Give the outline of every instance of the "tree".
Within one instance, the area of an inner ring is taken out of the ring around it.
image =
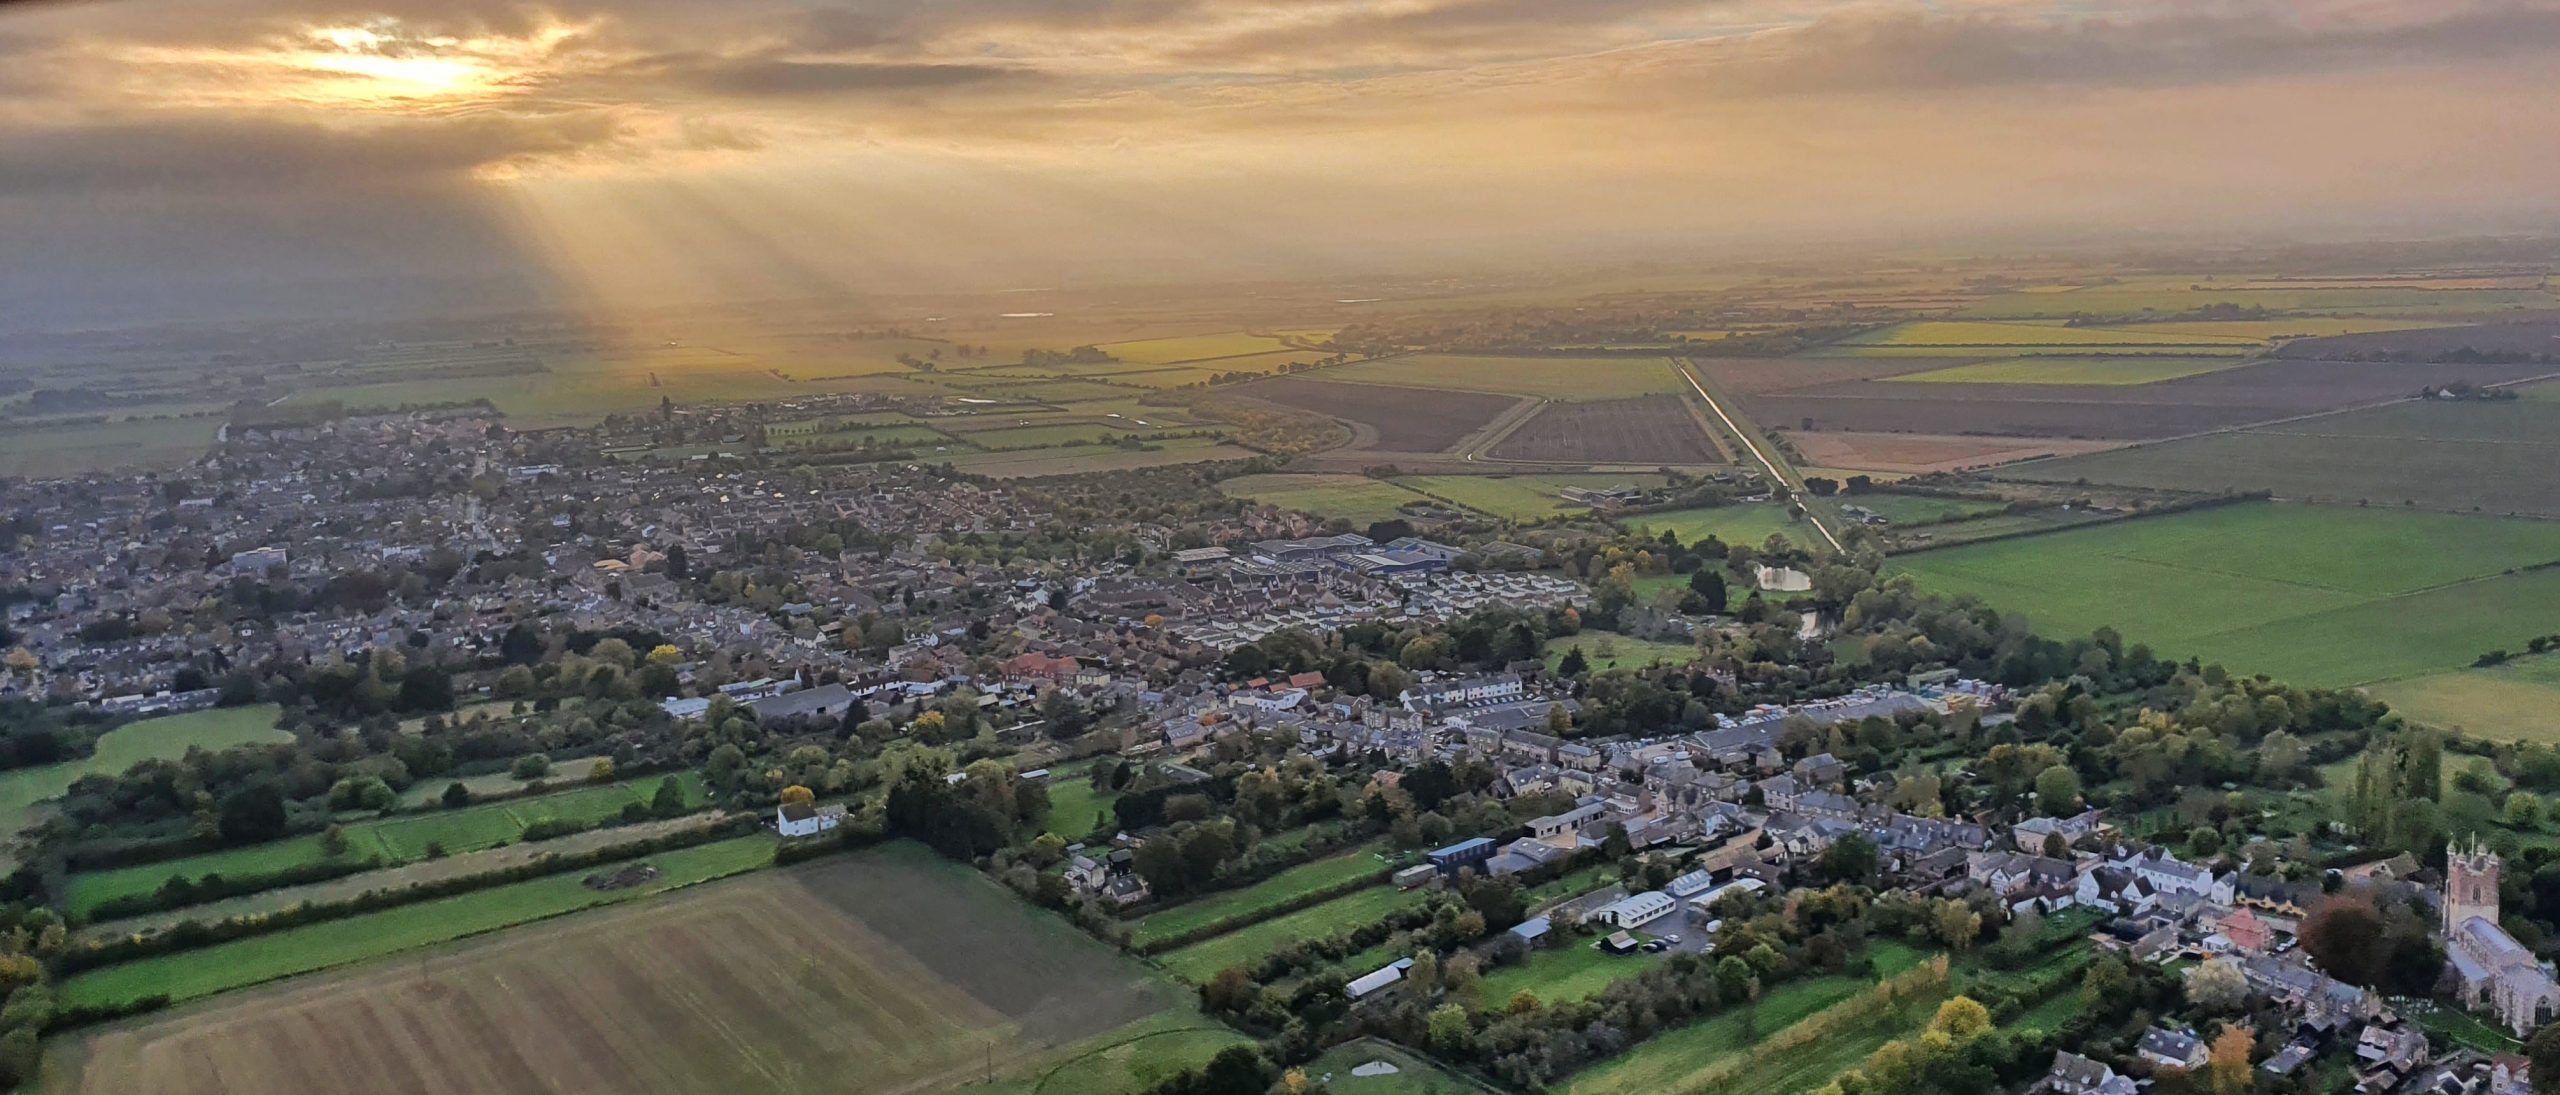
[[[281,789],[273,783],[261,781],[231,792],[221,800],[219,816],[219,833],[224,843],[235,845],[258,843],[284,836],[288,823],[285,799]]]
[[[1985,1006],[1967,996],[1958,995],[1942,1003],[1929,1025],[1930,1032],[1943,1034],[1956,1041],[1964,1041],[1992,1030],[1993,1023],[1991,1015]]]
[[[1690,591],[1698,596],[1706,613],[1721,614],[1727,610],[1729,599],[1729,589],[1721,573],[1710,568],[1702,567],[1692,574],[1688,584]]]
[[[327,827],[322,836],[322,846],[325,854],[332,857],[343,855],[348,847],[348,837],[343,826],[333,823]]]
[[[2523,1047],[2525,1055],[2531,1063],[2530,1072],[2532,1088],[2539,1095],[2560,1095],[2560,1021],[2544,1026],[2533,1034]]]
[[[1589,663],[1578,643],[1568,649],[1558,666],[1559,675],[1569,677],[1581,676],[1589,671]]]
[[[2036,809],[2043,815],[2054,817],[2066,816],[2078,812],[2083,788],[2076,772],[2066,765],[2057,764],[2046,768],[2035,777]]]
[[[653,795],[650,806],[652,815],[662,818],[681,816],[686,810],[687,804],[683,790],[677,778],[671,776],[661,781]]]
[[[2382,916],[2371,901],[2355,895],[2331,895],[2321,900],[2303,920],[2299,935],[2303,947],[2328,975],[2353,984],[2371,987],[2380,979],[2390,949]]]
[[[2185,993],[2188,1000],[2197,1007],[2208,1012],[2229,1012],[2237,1009],[2245,1002],[2248,990],[2246,978],[2238,962],[2225,958],[2208,961],[2190,969],[2185,976]]]
[[[1757,976],[1750,965],[1739,956],[1729,955],[1719,961],[1714,972],[1721,997],[1728,1002],[1738,1002],[1747,997]]]
[[[1824,875],[1834,881],[1871,886],[1879,866],[1879,853],[1872,839],[1863,834],[1854,832],[1842,836],[1822,852],[1818,864]]]
[[[457,808],[468,804],[472,799],[471,793],[464,783],[456,781],[449,784],[441,796],[442,804],[448,808]]]
[[[1466,1007],[1457,1003],[1445,1003],[1431,1012],[1428,1019],[1428,1033],[1430,1041],[1435,1050],[1455,1056],[1462,1056],[1472,1040],[1472,1029]]]
[[[551,771],[551,762],[547,755],[536,753],[517,758],[510,767],[511,775],[520,780],[529,780],[540,779]]]
[[[780,794],[780,802],[785,805],[806,804],[813,802],[815,796],[811,789],[805,786],[795,784],[784,788]]]
[[[1961,900],[1946,899],[1939,902],[1932,924],[1933,933],[1939,941],[1950,949],[1959,951],[1969,949],[1979,937],[1982,923],[1980,914],[1973,911]]]
[[[617,772],[611,758],[600,757],[595,759],[589,767],[587,778],[588,782],[596,784],[612,783]]]
[[[2216,1095],[2241,1095],[2250,1090],[2253,1078],[2250,1060],[2254,1039],[2249,1027],[2229,1023],[2224,1028],[2211,1045],[2208,1066],[2211,1090]]]

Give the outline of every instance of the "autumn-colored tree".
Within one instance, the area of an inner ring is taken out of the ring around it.
[[[807,804],[814,801],[814,794],[809,787],[795,784],[785,787],[780,794],[780,802],[785,805]]]
[[[1969,997],[1960,995],[1949,999],[1940,1006],[1928,1027],[1931,1032],[1943,1034],[1957,1041],[1964,1041],[1990,1030],[1992,1026],[1992,1017],[1985,1006]]]
[[[591,765],[587,777],[588,782],[597,784],[610,783],[615,779],[616,770],[611,758],[598,757]]]
[[[2211,1091],[2216,1095],[2241,1095],[2250,1090],[2253,1079],[2250,1057],[2254,1044],[2254,1036],[2249,1028],[2235,1023],[2225,1026],[2212,1044],[2207,1069]]]

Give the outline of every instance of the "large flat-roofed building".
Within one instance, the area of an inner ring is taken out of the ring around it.
[[[1648,891],[1627,896],[1592,913],[1591,919],[1622,930],[1638,927],[1669,914],[1678,907],[1678,902],[1668,894],[1658,891]]]

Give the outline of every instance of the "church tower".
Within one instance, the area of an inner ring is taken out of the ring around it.
[[[2496,855],[2482,848],[2475,837],[2468,848],[2449,848],[2443,927],[2449,937],[2465,921],[2473,917],[2483,918],[2491,925],[2499,925],[2501,861]]]

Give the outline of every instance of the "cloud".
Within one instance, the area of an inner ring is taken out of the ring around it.
[[[653,58],[624,67],[619,76],[644,83],[670,82],[717,96],[756,98],[822,97],[877,93],[950,91],[980,85],[1018,85],[1043,79],[1031,69],[1000,65],[945,63],[905,63],[841,60],[806,60],[767,55],[729,56],[681,54]]]
[[[541,158],[556,158],[609,149],[627,136],[623,125],[608,111],[526,117],[490,114],[452,118],[395,119],[341,127],[271,118],[192,113],[83,126],[50,125],[0,131],[0,145],[10,150],[0,161],[0,194],[86,193],[149,190],[216,191],[429,187],[462,179],[481,169]]]

